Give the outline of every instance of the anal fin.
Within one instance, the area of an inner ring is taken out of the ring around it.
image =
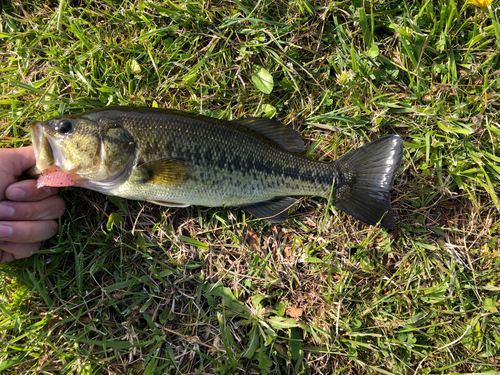
[[[270,223],[280,223],[286,220],[288,211],[292,206],[296,204],[297,201],[298,200],[290,197],[280,197],[268,201],[260,202],[248,205],[242,207],[242,210],[258,218]]]

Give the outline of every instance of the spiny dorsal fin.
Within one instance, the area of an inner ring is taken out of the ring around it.
[[[278,121],[273,119],[253,117],[238,119],[232,121],[250,128],[276,143],[284,150],[291,152],[302,152],[305,148],[303,140],[295,130],[285,125]]]
[[[143,182],[166,186],[172,186],[182,181],[186,177],[187,171],[187,166],[186,162],[180,159],[172,158],[165,158],[144,163],[138,166],[139,171],[142,173]]]
[[[296,199],[289,197],[282,197],[271,200],[248,205],[242,207],[242,210],[258,218],[270,223],[280,223],[286,220],[288,211],[297,201]]]

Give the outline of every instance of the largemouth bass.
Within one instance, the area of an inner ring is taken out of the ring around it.
[[[332,203],[341,210],[368,224],[374,225],[380,222],[382,227],[392,229],[396,225],[390,202],[390,190],[401,163],[403,150],[401,137],[394,135],[385,136],[347,154],[333,162],[320,162],[306,158],[299,153],[305,149],[303,141],[297,132],[277,121],[265,118],[247,118],[229,121],[173,110],[142,107],[105,107],[75,115],[58,117],[45,121],[36,121],[31,124],[32,137],[38,169],[65,173],[75,185],[106,194],[168,206],[183,207],[191,205],[240,207],[249,214],[273,223],[285,221],[288,211],[297,201],[293,196],[313,195],[329,198],[332,192]]]

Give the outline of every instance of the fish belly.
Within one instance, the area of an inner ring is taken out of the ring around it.
[[[125,183],[110,192],[110,194],[137,200],[151,200],[179,205],[226,206],[238,206],[270,200],[277,197],[311,195],[328,196],[331,184],[326,186],[307,173],[303,175],[291,175],[288,170],[269,171],[265,172],[254,169],[246,171],[221,169],[208,166],[204,168],[192,168],[187,177],[181,182],[167,186],[149,183],[142,183],[133,176]],[[321,169],[325,169],[325,164],[320,164]]]

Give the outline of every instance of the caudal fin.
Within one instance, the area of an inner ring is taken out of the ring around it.
[[[345,155],[333,163],[333,167],[337,170],[338,176],[334,186],[335,198],[335,206],[359,220],[371,225],[381,222],[381,226],[387,229],[393,229],[395,225],[395,220],[390,201],[390,191],[395,177],[400,167],[403,153],[403,140],[397,135],[390,135],[378,139]]]

